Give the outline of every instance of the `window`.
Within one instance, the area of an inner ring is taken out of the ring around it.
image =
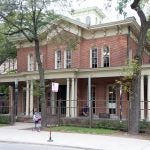
[[[91,68],[97,68],[98,66],[98,54],[97,54],[98,52],[97,48],[93,48],[92,50],[91,48]]]
[[[104,46],[103,49],[103,67],[109,67],[110,65],[110,51],[108,46]]]
[[[61,60],[62,62],[61,57],[61,50],[59,50],[55,52],[55,69],[61,69],[61,62],[62,64]]]
[[[30,71],[34,71],[34,59],[33,54],[29,54],[28,57],[28,66],[27,70]]]
[[[91,24],[91,20],[90,16],[87,16],[86,19],[86,24],[89,25]]]
[[[93,112],[91,113],[95,114],[96,112],[96,105],[95,100],[96,100],[95,87],[91,87],[91,92],[92,106]]]
[[[109,98],[109,103],[116,103],[116,90],[113,86],[109,86],[109,92],[108,90]]]
[[[64,68],[71,68],[71,63],[72,55],[72,51],[71,50],[67,50],[66,52],[65,50],[64,57]]]
[[[108,113],[113,115],[116,114],[116,89],[113,85],[109,85],[108,88],[107,93],[108,91]]]

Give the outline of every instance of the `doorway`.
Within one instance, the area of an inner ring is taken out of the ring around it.
[[[57,95],[57,107],[60,108],[60,113],[65,115],[66,113],[66,85],[60,85],[59,88]]]
[[[107,100],[108,108],[107,106],[108,110],[108,114],[109,113],[111,118],[117,117],[116,116],[116,112],[117,114],[116,110],[117,106],[116,99],[116,88],[112,85],[108,85],[107,90]]]

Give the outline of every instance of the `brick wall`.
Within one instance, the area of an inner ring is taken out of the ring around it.
[[[127,36],[125,35],[117,35],[115,36],[105,37],[96,39],[92,39],[88,40],[84,39],[81,40],[80,44],[77,45],[75,50],[72,51],[72,68],[80,68],[85,69],[90,68],[90,49],[94,47],[98,48],[98,67],[101,67],[102,50],[103,46],[107,45],[109,47],[110,51],[110,66],[113,67],[124,65],[127,61]],[[62,59],[62,68],[64,68],[64,50],[66,50],[66,46],[62,45],[57,45],[57,46],[53,44],[49,43],[46,45],[41,47],[40,49],[43,56],[44,62],[43,60],[43,65],[46,70],[51,70],[55,69],[55,51],[59,49],[60,51],[61,49]],[[17,56],[18,62],[18,72],[28,71],[27,70],[27,57],[29,53],[33,53],[35,57],[34,48],[21,48],[18,52],[18,58]],[[135,41],[131,39],[130,40],[129,47],[132,51],[132,57],[134,58],[136,51],[137,45]],[[149,63],[149,55],[148,57],[146,53],[144,53],[143,62],[145,63]]]
[[[96,104],[96,114],[98,117],[100,113],[108,113],[107,110],[107,101],[108,103],[107,95],[106,90],[107,92],[107,85],[112,84],[114,84],[117,78],[92,78],[91,85],[95,87],[95,92],[96,98],[95,96]],[[78,98],[80,101],[78,103],[78,110],[79,114],[81,114],[82,108],[88,103],[87,101],[88,97],[87,93],[88,89],[88,79],[78,79]],[[122,97],[123,113],[123,118],[127,117],[128,107],[128,103],[127,96],[124,92]],[[116,100],[117,106],[117,111],[116,113],[118,117],[120,113],[120,100],[119,89],[117,89],[117,96]]]
[[[106,37],[92,40],[94,39],[89,40],[83,39],[81,40],[80,45],[77,45],[76,50],[73,50],[72,55],[72,68],[90,68],[90,49],[93,47],[97,47],[98,49],[98,67],[101,67],[101,54],[102,48],[104,45],[108,45],[110,49],[110,66],[118,66],[122,65],[126,62],[127,48],[127,40],[126,35],[116,35],[118,36]],[[66,50],[66,47],[64,46],[56,46],[49,44],[44,46],[43,46],[40,48],[41,52],[43,55],[44,60],[43,64],[45,69],[54,69],[55,67],[55,50],[56,50],[60,49],[62,53],[62,65],[64,69],[64,50]],[[28,71],[27,70],[27,59],[29,52],[31,55],[31,52],[35,56],[33,48],[21,48],[18,52],[18,58],[17,56],[18,62],[18,72]]]

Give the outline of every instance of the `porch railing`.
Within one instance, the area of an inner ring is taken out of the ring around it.
[[[89,101],[85,100],[64,100],[60,99],[62,100],[50,101],[48,102],[49,106],[47,106],[47,116],[53,121],[48,121],[53,123],[54,122],[53,118],[58,121],[54,121],[58,123],[62,122],[59,120],[62,118],[87,118],[94,120],[95,119],[104,119],[123,120],[127,120],[128,118],[128,101],[122,100],[121,104],[119,100],[114,102],[115,101],[108,101],[101,99],[96,100],[92,101],[91,106],[90,108]]]

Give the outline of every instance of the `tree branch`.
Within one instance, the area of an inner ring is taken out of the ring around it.
[[[146,23],[146,17],[144,13],[140,7],[139,5],[141,4],[139,4],[140,0],[133,0],[135,1],[131,4],[131,8],[135,10],[137,13],[141,21],[141,25],[142,23]]]
[[[24,30],[28,31],[32,33],[32,31],[28,28],[21,28],[19,27],[13,22],[3,15],[2,14],[1,12],[0,15],[5,21],[10,23],[10,24],[16,28],[18,29],[15,31],[14,30],[14,34],[15,34],[20,32],[31,42],[34,40],[28,36]],[[10,33],[10,35],[14,35],[12,34]],[[12,33],[13,33],[13,32],[12,31]]]
[[[131,3],[131,8],[135,10],[136,8],[137,7],[138,7],[140,0],[134,0],[132,4]]]

